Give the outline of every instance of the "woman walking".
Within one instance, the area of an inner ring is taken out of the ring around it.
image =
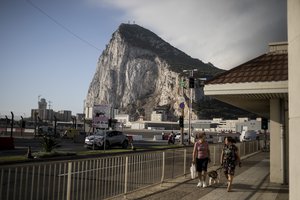
[[[198,177],[199,181],[197,185],[197,187],[203,187],[203,188],[207,187],[206,181],[207,169],[208,162],[210,162],[210,155],[209,146],[207,142],[205,140],[205,133],[203,132],[204,133],[199,133],[196,135],[199,140],[194,144],[193,157],[193,158],[192,162],[196,164],[196,170],[198,173]]]
[[[235,142],[233,138],[231,137],[226,137],[224,141],[225,142],[224,146],[222,150],[221,157],[221,161],[220,161],[223,167],[225,176],[226,176],[227,180],[227,191],[229,192],[231,191],[232,183],[234,176],[236,164],[238,163],[241,168],[241,166],[240,157],[238,153],[238,149],[234,144]]]

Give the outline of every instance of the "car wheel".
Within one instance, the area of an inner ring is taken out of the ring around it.
[[[126,140],[122,143],[122,147],[123,149],[127,149],[128,147],[128,141]]]
[[[110,149],[110,145],[108,141],[106,141],[105,145],[105,149]]]

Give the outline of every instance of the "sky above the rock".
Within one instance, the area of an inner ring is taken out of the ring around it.
[[[98,59],[108,43],[112,34],[121,23],[135,23],[155,33],[170,44],[191,56],[206,62],[210,62],[220,68],[228,70],[237,66],[268,51],[268,43],[287,41],[287,4],[285,0],[173,0],[50,0],[0,0],[0,9],[0,116],[9,115],[12,110],[16,116],[29,117],[31,109],[38,107],[38,98],[45,98],[50,104],[50,108],[56,110],[71,110],[73,114],[82,113],[84,102],[91,81],[95,72]]]

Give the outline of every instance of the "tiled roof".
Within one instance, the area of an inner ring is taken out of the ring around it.
[[[239,66],[225,72],[206,82],[205,84],[216,84],[235,83],[258,82],[286,81],[288,80],[288,53],[267,53],[269,54],[264,54]]]

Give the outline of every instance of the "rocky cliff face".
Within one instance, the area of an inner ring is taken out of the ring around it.
[[[190,57],[167,43],[150,31],[134,24],[121,24],[117,31],[114,32],[108,45],[99,58],[97,69],[89,88],[85,104],[86,110],[97,104],[111,104],[114,108],[118,108],[120,112],[127,113],[135,118],[142,114],[146,119],[150,120],[150,115],[155,108],[159,107],[163,107],[168,115],[169,120],[176,119],[180,114],[179,104],[180,99],[179,96],[185,97],[185,101],[189,101],[190,95],[188,89],[182,89],[179,84],[180,80],[186,76],[182,72],[183,69],[197,68],[200,75],[214,75],[222,70],[203,63],[199,60]],[[200,89],[196,89],[196,101],[203,94]],[[185,109],[186,114],[188,109]]]

